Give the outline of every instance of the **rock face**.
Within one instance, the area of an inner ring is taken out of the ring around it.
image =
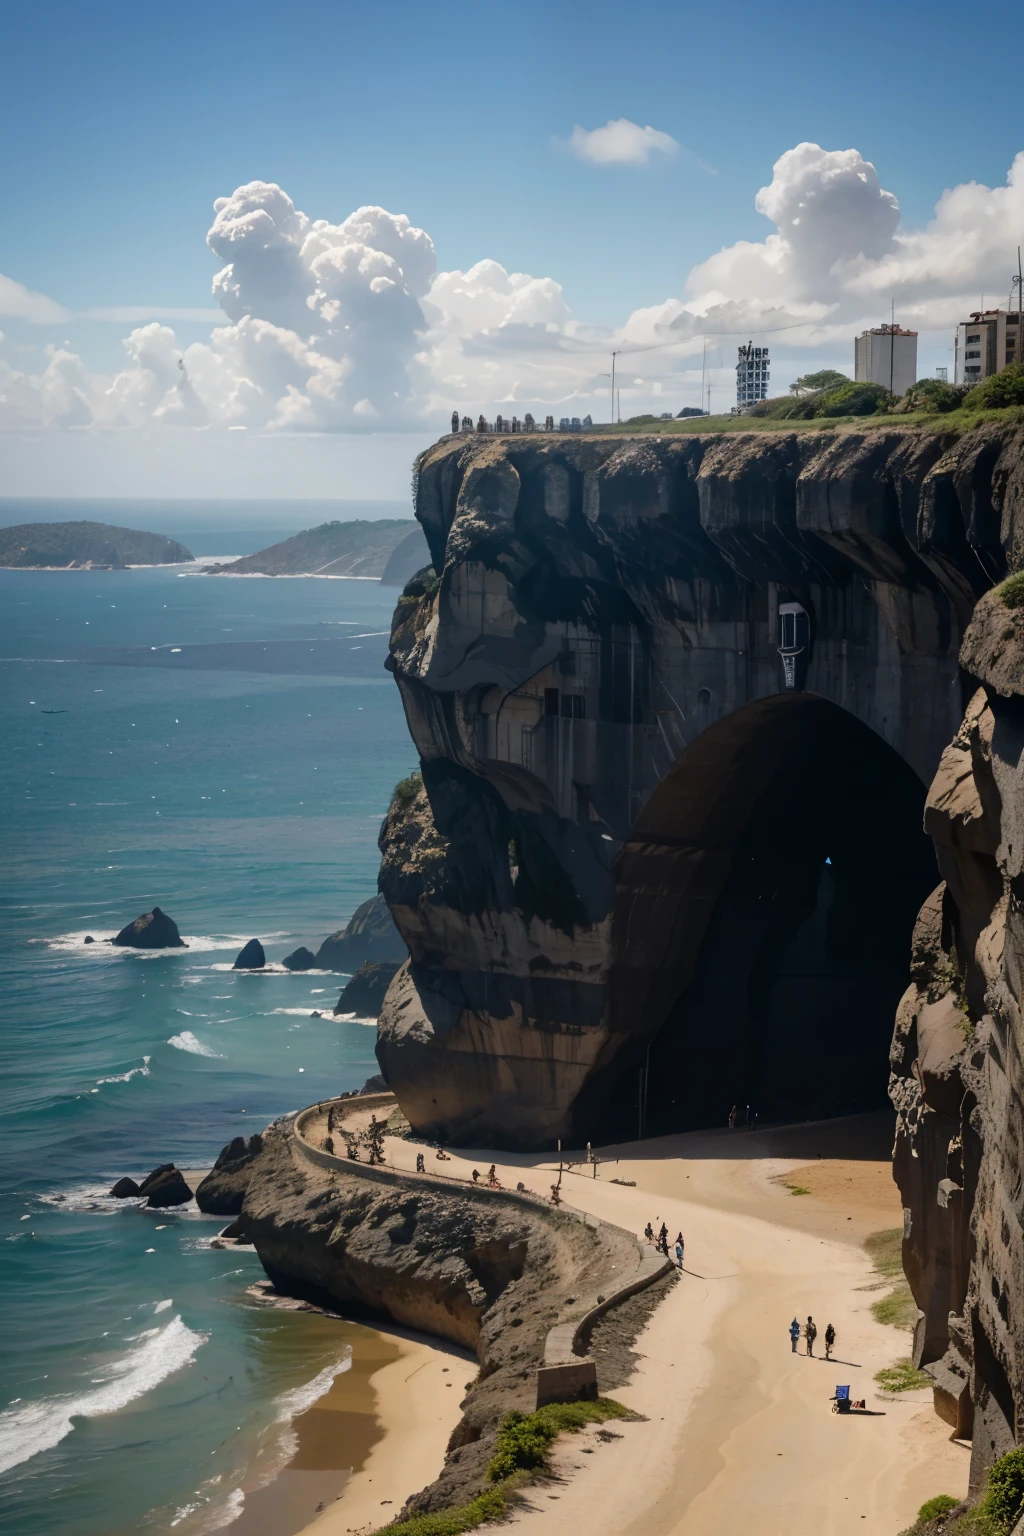
[[[284,958],[282,963],[285,968],[291,971],[302,972],[316,967],[316,958],[312,951],[305,946],[301,946]]]
[[[399,968],[398,962],[369,962],[360,966],[342,991],[334,1011],[335,1014],[353,1013],[366,1018],[376,1018],[379,1014],[389,985]]]
[[[118,1180],[109,1192],[111,1197],[118,1199],[123,1199],[138,1196],[141,1192],[138,1184],[132,1179],[126,1176]]]
[[[1024,1045],[1020,1007],[1024,958],[1024,625],[998,589],[980,601],[961,648],[961,666],[977,685],[958,732],[944,753],[927,798],[926,827],[935,842],[943,882],[923,906],[915,934],[912,983],[900,1006],[892,1048],[891,1095],[898,1114],[894,1169],[904,1203],[904,1266],[922,1315],[915,1338],[915,1358],[934,1377],[936,1410],[962,1435],[973,1436],[972,1487],[979,1489],[986,1466],[1018,1442],[1024,1425]]]
[[[418,460],[416,506],[438,581],[412,582],[395,609],[390,660],[422,764],[422,788],[396,797],[382,829],[380,886],[410,955],[390,987],[379,1025],[378,1060],[412,1125],[431,1137],[527,1147],[723,1122],[731,1102],[752,1102],[769,1118],[827,1114],[877,1105],[916,912],[938,880],[933,849],[920,831],[925,789],[960,718],[957,647],[978,597],[1003,575],[1024,537],[1024,428],[1008,421],[967,432],[898,428],[650,437],[446,439]]]
[[[262,1136],[258,1132],[247,1140],[239,1135],[221,1151],[210,1173],[201,1182],[196,1191],[196,1201],[200,1210],[208,1214],[237,1215],[241,1212],[253,1165],[262,1150]]]
[[[154,949],[188,947],[181,938],[176,923],[158,907],[154,907],[151,912],[142,914],[120,931],[110,942],[119,946]]]
[[[341,971],[352,974],[365,962],[402,961],[408,956],[405,944],[396,927],[383,896],[377,895],[363,903],[357,908],[345,928],[325,939],[315,955],[316,968]]]
[[[253,938],[247,942],[237,956],[233,964],[233,969],[262,969],[265,965],[265,953],[262,945],[258,939]]]

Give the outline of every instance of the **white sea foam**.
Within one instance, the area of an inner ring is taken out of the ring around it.
[[[154,1307],[154,1315],[158,1314],[169,1309],[173,1304],[173,1299],[165,1299],[156,1303]]]
[[[89,1390],[30,1402],[0,1413],[0,1474],[57,1444],[73,1431],[75,1418],[90,1418],[121,1410],[190,1362],[209,1335],[189,1330],[178,1315],[164,1326],[143,1335],[125,1356],[107,1366],[90,1384]]]
[[[223,1059],[220,1055],[204,1044],[189,1030],[185,1030],[168,1038],[167,1044],[177,1049],[203,1057]]]
[[[271,1010],[268,1016],[281,1015],[308,1018],[312,1017],[313,1009],[312,1005],[307,1005],[303,1007],[282,1007]],[[323,1017],[325,1012],[321,1009],[316,1011]]]
[[[150,1075],[151,1055],[143,1055],[143,1066],[131,1069],[121,1074],[107,1076],[96,1080],[97,1084],[103,1084],[129,1081],[137,1075],[146,1076]]]
[[[51,951],[79,954],[95,959],[115,959],[126,955],[141,958],[153,959],[168,956],[185,956],[240,948],[247,940],[247,936],[226,934],[200,935],[181,934],[185,948],[151,949],[114,945],[106,941],[110,936],[84,929],[73,932],[31,940],[28,942],[45,944]],[[96,942],[89,944],[85,943],[86,936],[91,936]],[[273,941],[279,936],[268,936],[268,941]]]
[[[277,1422],[289,1422],[308,1409],[329,1391],[336,1377],[352,1367],[352,1350],[348,1345],[343,1355],[336,1361],[322,1370],[310,1382],[281,1394],[275,1401]]]
[[[365,1017],[352,1013],[343,1012],[339,1014],[332,1014],[333,1017],[345,1022],[350,1022],[364,1026],[376,1027],[378,1022],[377,1017]]]

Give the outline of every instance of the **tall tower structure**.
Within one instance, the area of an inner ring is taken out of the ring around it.
[[[737,378],[737,410],[742,411],[757,402],[767,398],[769,374],[769,349],[765,347],[755,347],[752,342],[738,347]]]

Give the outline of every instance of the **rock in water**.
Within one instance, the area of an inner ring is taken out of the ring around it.
[[[142,914],[122,929],[110,942],[118,946],[154,949],[188,947],[181,938],[176,923],[157,906],[150,912]]]
[[[334,1014],[353,1013],[366,1017],[376,1017],[379,1013],[390,982],[400,967],[396,962],[368,963],[361,965],[343,990],[334,1010]]]
[[[193,1193],[179,1170],[172,1164],[157,1170],[146,1179],[138,1192],[147,1196],[146,1203],[149,1208],[159,1208],[176,1206],[184,1204],[191,1200]]]
[[[86,935],[83,942],[86,944],[92,944],[96,942],[95,938],[91,935]]]
[[[382,896],[378,895],[359,905],[344,929],[325,938],[315,957],[317,968],[351,972],[367,961],[404,961],[408,952]]]
[[[238,1215],[241,1211],[253,1164],[263,1149],[262,1135],[257,1133],[247,1140],[240,1136],[234,1138],[220,1153],[211,1172],[200,1184],[196,1192],[196,1199],[200,1209],[208,1214],[227,1215]]]
[[[137,1196],[141,1193],[139,1185],[130,1177],[123,1177],[116,1182],[109,1193],[112,1198],[121,1199]]]
[[[285,968],[291,971],[306,971],[316,966],[316,958],[312,951],[305,946],[301,946],[283,959],[282,963]]]
[[[233,965],[233,969],[259,969],[265,966],[265,953],[262,945],[259,940],[254,938],[248,941],[238,955]]]

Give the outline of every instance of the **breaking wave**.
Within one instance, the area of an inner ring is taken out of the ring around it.
[[[171,1036],[166,1043],[175,1048],[193,1054],[209,1058],[224,1059],[221,1055],[205,1045],[189,1030],[185,1030]]]
[[[0,1412],[0,1474],[56,1445],[73,1431],[75,1418],[90,1418],[118,1411],[157,1386],[164,1379],[188,1364],[209,1335],[190,1330],[178,1315],[162,1328],[153,1329],[140,1336],[135,1347],[119,1360],[104,1366],[89,1390],[76,1394],[41,1399]]]

